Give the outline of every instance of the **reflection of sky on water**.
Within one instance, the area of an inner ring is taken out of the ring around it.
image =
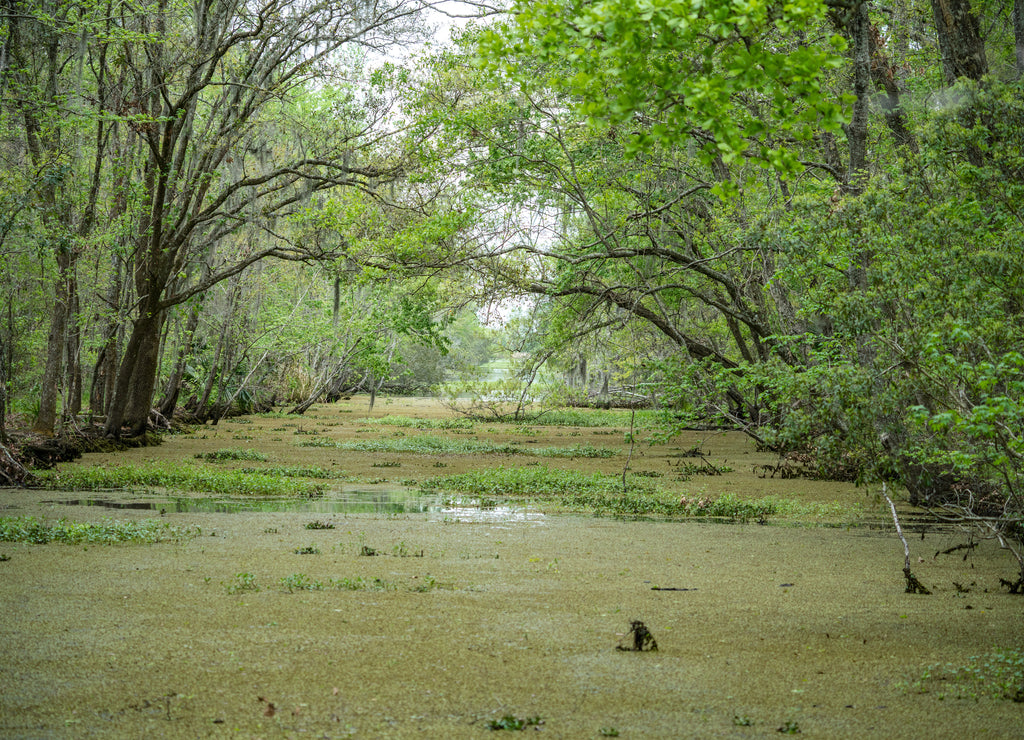
[[[503,524],[543,522],[544,514],[529,506],[496,505],[492,500],[481,504],[477,499],[453,500],[436,494],[427,494],[401,489],[375,489],[340,492],[320,499],[270,498],[206,498],[147,496],[121,491],[75,492],[72,497],[44,502],[56,506],[81,506],[123,510],[147,510],[163,513],[214,513],[281,512],[327,514],[376,514],[380,515],[425,514],[431,521],[449,521]]]

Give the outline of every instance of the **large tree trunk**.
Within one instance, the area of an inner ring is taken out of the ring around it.
[[[977,18],[972,12],[969,0],[932,0],[932,6],[946,84],[951,85],[961,77],[973,80],[980,80],[988,71],[984,42],[981,36]]]
[[[871,74],[870,35],[871,31],[867,0],[861,0],[851,9],[848,32],[852,40],[853,62],[853,90],[855,97],[851,120],[846,129],[849,148],[849,165],[847,179],[847,190],[854,194],[862,192],[868,178],[867,163],[868,119]]]
[[[136,436],[145,431],[149,416],[156,375],[156,362],[160,331],[163,318],[163,312],[152,313],[143,309],[141,317],[135,321],[121,362],[104,432],[109,436],[120,437],[123,426],[129,426],[129,435]]]
[[[872,25],[870,31],[871,74],[877,88],[884,92],[885,96],[880,102],[887,122],[897,146],[904,146],[914,153],[918,151],[916,139],[907,126],[900,100],[900,91],[896,76],[896,67],[885,52],[883,39],[877,28]]]
[[[42,434],[52,434],[57,420],[57,399],[63,373],[63,362],[66,346],[66,339],[69,311],[69,272],[72,263],[70,252],[64,248],[59,248],[57,255],[58,276],[55,282],[53,304],[47,341],[47,353],[43,377],[41,381],[39,410],[33,425],[33,431]]]

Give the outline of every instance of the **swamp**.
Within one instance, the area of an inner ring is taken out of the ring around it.
[[[899,504],[915,575],[931,594],[905,593],[904,552],[885,502],[867,486],[770,475],[778,460],[738,432],[690,431],[657,443],[628,411],[556,411],[525,424],[469,421],[430,399],[381,399],[370,412],[365,397],[314,406],[303,417],[276,412],[234,418],[163,437],[161,445],[91,455],[37,474],[46,488],[0,490],[4,538],[0,543],[0,735],[6,738],[171,737],[487,737],[493,732],[523,731],[561,738],[650,737],[1019,737],[1024,721],[1024,602],[999,584],[1017,568],[1006,552]]]

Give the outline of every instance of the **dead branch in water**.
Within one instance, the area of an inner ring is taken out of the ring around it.
[[[894,503],[887,493],[886,483],[883,480],[882,487],[882,495],[889,504],[897,533],[903,545],[905,554],[905,563],[903,571],[907,584],[906,589],[906,593],[930,595],[931,593],[912,573],[910,566],[910,559],[909,546],[902,530]]]

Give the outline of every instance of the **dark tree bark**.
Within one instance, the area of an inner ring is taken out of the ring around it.
[[[1014,31],[1016,70],[1017,79],[1024,77],[1024,0],[1015,0],[1012,15]]]
[[[907,126],[900,100],[900,91],[896,76],[895,66],[884,50],[884,42],[877,28],[872,25],[870,31],[871,75],[877,89],[881,90],[886,95],[881,101],[882,109],[896,145],[905,147],[913,153],[918,153],[918,148],[916,139]]]
[[[850,11],[847,27],[849,35],[852,40],[853,64],[853,91],[855,99],[850,123],[846,127],[849,150],[849,163],[846,187],[847,191],[854,194],[862,192],[868,178],[867,163],[868,122],[871,78],[871,56],[870,51],[871,27],[868,12],[869,7],[867,0],[859,0]]]
[[[984,42],[981,36],[978,20],[972,11],[969,0],[931,0],[946,85],[952,85],[958,79],[962,77],[972,80],[980,80],[988,71]]]
[[[186,363],[193,351],[195,334],[199,324],[200,312],[199,305],[192,307],[184,330],[175,365],[165,387],[164,398],[159,407],[160,414],[168,419],[172,417],[177,405],[183,379]]]

